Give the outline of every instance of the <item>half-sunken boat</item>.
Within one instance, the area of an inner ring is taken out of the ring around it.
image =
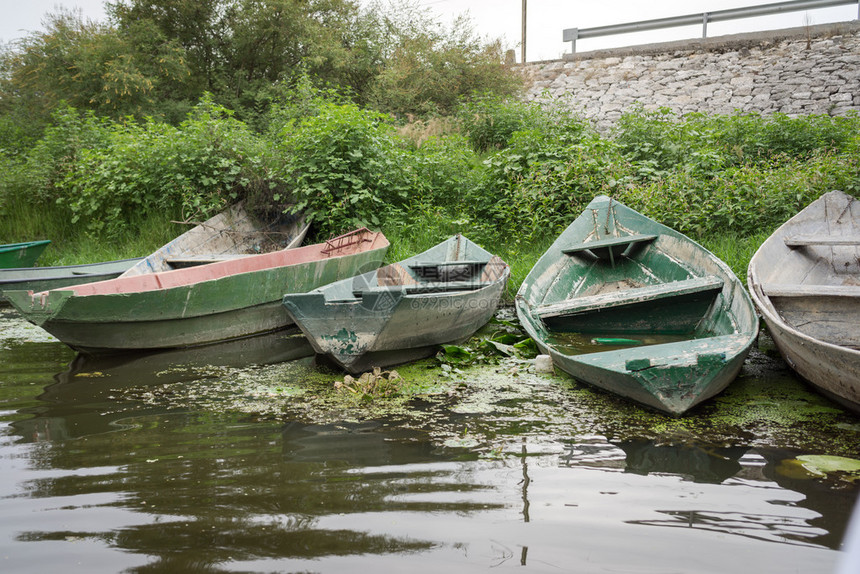
[[[748,288],[777,347],[790,367],[825,394],[856,411],[860,411],[860,201],[840,191],[833,191],[822,196],[785,223],[766,240],[751,259],[748,270]]]
[[[38,240],[34,241],[6,244],[0,245],[0,269],[26,267],[32,267],[45,249],[50,244],[51,240]]]
[[[460,341],[470,336],[489,321],[496,309],[510,274],[508,264],[461,235],[457,235],[409,259],[304,293],[289,293],[284,296],[283,303],[289,314],[310,341],[316,352],[350,373],[358,374],[376,367],[384,367],[419,359],[433,354],[442,344]]]
[[[676,416],[722,391],[738,374],[758,331],[758,321],[751,301],[739,280],[725,263],[684,235],[654,221],[605,196],[600,196],[562,233],[529,273],[516,296],[516,310],[523,327],[544,353],[550,354],[555,365],[579,380]]]
[[[199,266],[126,277],[36,293],[25,291],[7,291],[6,297],[26,319],[44,329],[75,350],[92,353],[126,350],[175,348],[205,344],[273,331],[287,326],[292,323],[282,304],[283,292],[306,291],[381,265],[389,244],[382,233],[362,229],[319,244],[242,257]]]

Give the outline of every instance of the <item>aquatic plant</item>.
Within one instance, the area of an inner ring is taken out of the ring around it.
[[[391,397],[401,392],[404,380],[396,370],[384,371],[376,366],[373,371],[364,373],[357,378],[347,374],[342,381],[336,381],[333,387],[339,391],[351,393],[361,400],[366,401],[373,401],[374,399]]]

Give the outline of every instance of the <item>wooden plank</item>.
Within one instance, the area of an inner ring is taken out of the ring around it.
[[[639,303],[709,291],[716,291],[722,288],[723,282],[720,278],[713,276],[697,277],[684,280],[647,286],[625,290],[583,297],[579,297],[553,304],[537,306],[532,313],[542,319],[562,316]]]
[[[831,246],[860,246],[860,236],[842,235],[797,235],[795,236],[788,236],[784,238],[785,245],[791,248],[803,246],[830,245]]]
[[[761,284],[762,291],[769,297],[818,297],[827,296],[850,297],[855,298],[860,296],[860,286],[848,285],[809,285],[787,284],[771,284]]]
[[[251,256],[253,254],[200,254],[198,255],[188,255],[177,257],[167,257],[163,260],[170,266],[176,268],[188,267],[244,258]]]
[[[416,269],[438,267],[466,265],[475,266],[483,266],[488,264],[490,260],[462,260],[460,261],[449,261],[427,262],[418,262],[409,264],[409,268]]]
[[[366,293],[370,294],[375,293],[388,292],[395,293],[402,292],[406,294],[416,294],[437,293],[463,291],[474,291],[490,285],[493,283],[464,281],[466,282],[450,282],[446,283],[442,282],[395,286],[387,286],[354,290],[352,295],[359,297]]]
[[[563,253],[569,255],[588,250],[600,249],[610,247],[623,246],[627,246],[639,243],[646,243],[651,242],[656,239],[659,235],[627,235],[629,236],[610,237],[595,241],[581,243],[562,250]]]

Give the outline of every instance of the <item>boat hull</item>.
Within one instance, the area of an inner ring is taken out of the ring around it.
[[[7,292],[8,299],[28,320],[44,329],[71,347],[88,353],[183,347],[213,343],[280,329],[293,323],[280,303],[285,291],[306,291],[380,265],[389,244],[381,234],[374,234],[369,247],[352,246],[342,255],[321,255],[320,246],[310,246],[187,269],[125,278],[34,294],[17,291]]]
[[[790,367],[805,380],[831,399],[860,414],[860,357],[860,351],[836,345],[832,345],[803,335],[786,325],[783,321],[769,313],[762,313],[762,317],[780,353]]]
[[[748,272],[748,281],[750,293],[777,347],[789,366],[799,375],[827,396],[856,412],[860,412],[860,201],[838,190],[824,195],[786,222],[765,241],[751,259]]]
[[[4,291],[20,290],[37,292],[100,281],[115,278],[140,261],[139,257],[130,259],[88,264],[64,266],[42,267],[16,268],[0,270],[0,302],[5,301]]]
[[[50,240],[41,240],[35,241],[0,245],[0,269],[27,267],[32,267],[43,252],[50,243]]]
[[[384,368],[430,356],[436,352],[442,344],[457,342],[469,337],[490,320],[498,305],[506,283],[500,282],[483,289],[463,293],[434,296],[411,296],[407,294],[396,294],[393,306],[383,311],[375,307],[376,302],[364,300],[346,305],[338,305],[336,310],[326,310],[322,295],[311,296],[299,303],[286,303],[291,315],[308,338],[317,353],[325,355],[338,366],[353,374],[359,374],[376,367]],[[313,314],[311,308],[317,308],[319,313]]]
[[[607,197],[597,197],[561,235],[526,277],[516,299],[517,314],[524,329],[556,366],[581,381],[672,415],[679,415],[723,391],[738,375],[758,332],[758,321],[750,298],[726,264],[683,235],[645,217]],[[564,337],[573,333],[573,344]]]
[[[363,373],[375,367],[383,368],[430,356],[443,344],[457,342],[469,337],[489,321],[497,307],[509,277],[508,265],[462,236],[456,236],[423,253],[385,268],[330,285],[309,293],[292,293],[284,296],[284,305],[292,318],[305,334],[318,354],[326,357],[327,361],[353,374]],[[465,281],[452,281],[454,269],[458,273],[469,278]],[[432,280],[421,279],[432,269]]]

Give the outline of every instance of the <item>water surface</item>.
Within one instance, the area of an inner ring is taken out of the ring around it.
[[[785,463],[804,453],[859,457],[860,420],[798,382],[777,357],[756,350],[729,391],[678,419],[651,412],[561,376],[535,375],[527,363],[510,360],[443,370],[432,360],[399,370],[406,380],[421,380],[427,389],[420,397],[381,408],[345,399],[332,389],[338,375],[318,370],[302,337],[288,333],[201,350],[92,359],[79,356],[6,310],[0,310],[0,563],[4,572],[304,572],[407,571],[411,572],[527,570],[538,572],[832,572],[858,488],[844,476],[812,477]]]

